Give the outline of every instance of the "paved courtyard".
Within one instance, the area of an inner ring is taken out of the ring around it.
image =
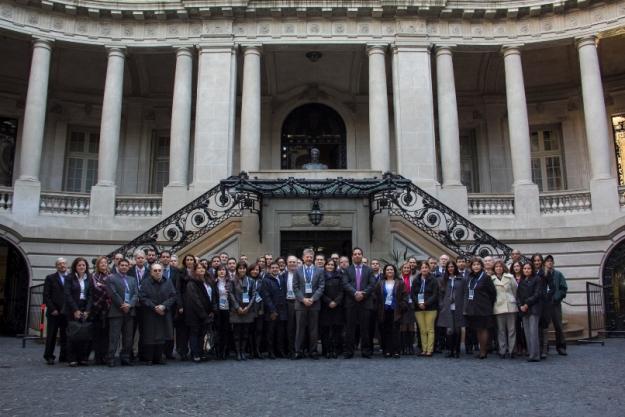
[[[211,362],[200,364],[172,362],[165,366],[121,368],[96,367],[72,368],[62,365],[46,366],[42,359],[43,346],[30,341],[23,350],[19,339],[0,338],[0,416],[70,415],[75,416],[145,415],[238,416],[492,416],[572,416],[594,417],[625,416],[625,339],[609,339],[605,346],[595,345],[569,346],[569,357],[550,356],[546,362],[535,364],[519,360],[502,360],[494,356],[482,361],[465,355],[460,359],[404,357],[398,360],[377,357],[370,359],[302,361],[280,360]]]

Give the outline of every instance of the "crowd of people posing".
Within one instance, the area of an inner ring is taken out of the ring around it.
[[[270,253],[251,262],[244,256],[233,258],[224,253],[209,260],[187,255],[180,261],[168,251],[136,250],[132,262],[118,253],[110,266],[108,257],[98,257],[91,272],[89,262],[81,257],[74,259],[68,271],[66,259],[58,258],[55,272],[46,277],[44,288],[47,324],[47,335],[44,358],[49,365],[55,364],[55,347],[60,333],[60,362],[68,362],[70,366],[86,365],[93,351],[95,364],[103,365],[164,364],[166,359],[175,359],[174,348],[180,361],[224,360],[233,356],[236,360],[288,358],[352,358],[357,348],[364,359],[374,355],[374,340],[378,341],[381,354],[389,359],[411,354],[426,357],[446,351],[446,357],[458,358],[462,350],[481,359],[494,351],[503,359],[520,357],[532,362],[547,358],[548,344],[547,329],[552,322],[555,332],[557,353],[567,355],[562,328],[561,303],[567,292],[566,278],[555,268],[553,256],[533,255],[528,262],[516,249],[509,263],[491,257],[450,260],[447,255],[420,261],[413,257],[398,266],[364,258],[361,248],[354,248],[350,258],[333,254],[328,258],[309,249],[304,250],[301,259],[294,256],[274,259]]]

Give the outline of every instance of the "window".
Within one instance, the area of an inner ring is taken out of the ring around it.
[[[17,120],[15,119],[0,117],[0,186],[11,186],[12,182],[13,174],[15,150],[15,146],[17,134]]]
[[[612,117],[612,122],[614,134],[615,148],[617,164],[618,175],[619,185],[625,185],[625,114],[621,114]]]
[[[461,179],[462,184],[466,186],[468,193],[479,193],[479,179],[477,161],[477,149],[475,129],[468,129],[460,131]]]
[[[150,185],[150,192],[155,194],[162,193],[164,188],[169,182],[169,164],[170,142],[169,131],[153,131],[153,141],[152,150],[153,160]]]
[[[563,160],[561,135],[559,126],[555,127],[550,127],[530,128],[531,157],[532,181],[538,185],[539,191],[554,191],[566,189],[566,185]]]
[[[78,127],[72,127],[69,132],[69,136],[65,164],[64,185],[63,190],[71,192],[90,192],[92,186],[96,183],[98,167],[99,133],[97,129]]]

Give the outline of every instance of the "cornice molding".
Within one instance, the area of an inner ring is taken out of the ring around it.
[[[539,14],[517,14],[515,18],[481,16],[454,13],[422,14],[417,7],[416,13],[375,14],[369,0],[368,12],[339,15],[334,13],[339,7],[316,14],[310,14],[305,10],[300,13],[276,13],[265,15],[257,13],[238,13],[236,8],[255,4],[257,8],[265,4],[252,1],[231,2],[166,0],[159,3],[164,11],[171,5],[180,5],[196,10],[203,5],[228,4],[233,13],[188,13],[171,18],[168,13],[163,19],[146,16],[142,19],[126,18],[125,13],[118,19],[112,14],[78,12],[72,14],[55,6],[56,3],[76,3],[68,0],[55,2],[49,10],[44,7],[45,1],[36,6],[26,5],[8,0],[0,0],[0,28],[27,35],[75,43],[135,47],[165,47],[203,43],[215,39],[232,37],[235,43],[341,43],[346,44],[391,43],[398,37],[419,37],[429,44],[442,45],[473,45],[498,46],[511,43],[521,43],[528,45],[545,42],[554,42],[591,35],[602,37],[625,33],[625,0],[606,2],[577,2],[575,9],[568,6],[560,13],[547,6],[560,2],[519,1],[497,2],[481,2],[475,1],[453,2],[454,7],[465,4],[477,5],[490,4],[541,4],[541,11],[553,11]],[[145,7],[157,4],[151,1],[133,2],[81,1],[81,5],[98,4],[104,6]],[[447,1],[379,1],[386,6],[397,8],[399,3],[425,3],[437,5],[446,10]],[[293,2],[274,1],[269,4],[292,4]],[[310,9],[315,2],[306,2]]]

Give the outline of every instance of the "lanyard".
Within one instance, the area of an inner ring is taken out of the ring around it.
[[[312,268],[310,267],[306,267],[305,278],[306,282],[310,284],[312,280]]]
[[[421,284],[419,293],[421,294],[425,293],[424,292],[426,281],[426,279],[422,278],[421,279]]]
[[[477,285],[483,276],[484,274],[484,272],[482,272],[475,282],[475,283],[473,286],[474,276],[471,280],[469,284],[469,289],[472,291],[474,291]]]
[[[454,288],[455,282],[455,277],[451,277],[451,289],[453,292]]]

